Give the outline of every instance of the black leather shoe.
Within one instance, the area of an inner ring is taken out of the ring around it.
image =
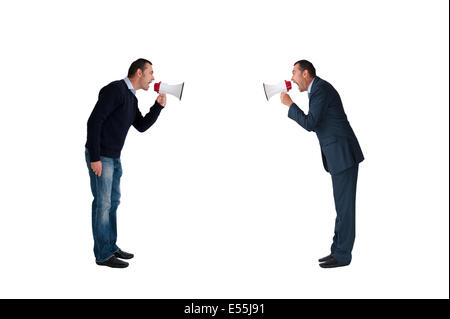
[[[116,258],[117,257],[113,256],[112,257],[105,261],[101,262],[97,262],[96,261],[97,265],[106,266],[113,268],[124,268],[128,267],[129,264],[126,262]]]
[[[130,259],[134,257],[134,255],[130,253],[125,252],[119,249],[118,251],[114,253],[115,257],[123,259]]]
[[[349,265],[349,263],[344,264],[339,262],[335,259],[333,257],[327,261],[324,262],[318,265],[323,268],[333,268],[345,266]]]
[[[320,262],[324,262],[329,260],[333,258],[332,254],[331,254],[327,256],[319,259],[318,261]]]

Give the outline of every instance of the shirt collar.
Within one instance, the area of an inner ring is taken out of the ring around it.
[[[314,77],[313,79],[308,87],[308,94],[312,93],[311,92],[312,85],[315,79]]]
[[[132,84],[128,77],[124,78],[124,80],[129,90],[135,95],[136,93]]]

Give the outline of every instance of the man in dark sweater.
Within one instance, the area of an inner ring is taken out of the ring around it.
[[[148,113],[143,117],[138,108],[138,102],[135,94],[138,89],[148,90],[150,84],[154,79],[152,65],[150,61],[143,59],[138,59],[131,64],[126,79],[112,82],[100,90],[98,100],[87,122],[87,139],[85,153],[86,162],[89,170],[91,190],[94,197],[92,204],[92,225],[94,241],[94,252],[97,264],[117,268],[126,268],[129,264],[121,259],[132,259],[134,255],[121,250],[116,244],[117,236],[116,211],[120,202],[120,178],[122,174],[120,155],[128,130],[132,124],[140,132],[144,132],[154,124],[166,102],[166,94],[160,94]]]
[[[301,92],[307,91],[309,99],[309,111],[307,115],[293,102],[288,94],[282,92],[280,96],[282,103],[289,107],[288,117],[295,121],[306,130],[315,132],[320,144],[323,164],[326,171],[330,173],[332,178],[334,200],[337,215],[335,223],[333,242],[331,246],[331,254],[318,260],[322,268],[333,268],[349,265],[352,258],[352,250],[355,238],[355,211],[356,189],[359,163],[363,161],[364,157],[356,137],[347,119],[339,94],[330,83],[318,77],[312,62],[301,60],[294,63],[292,81],[297,84]]]

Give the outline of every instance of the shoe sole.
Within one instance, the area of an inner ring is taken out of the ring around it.
[[[125,268],[129,266],[129,264],[123,265],[109,265],[101,264],[97,263],[97,265],[102,266],[104,266],[112,268]]]
[[[350,264],[340,264],[328,265],[320,264],[319,266],[322,268],[335,268],[347,266]]]

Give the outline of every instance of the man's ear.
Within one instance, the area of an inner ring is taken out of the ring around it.
[[[143,73],[141,69],[137,69],[136,75],[140,77],[142,77],[142,76]]]

